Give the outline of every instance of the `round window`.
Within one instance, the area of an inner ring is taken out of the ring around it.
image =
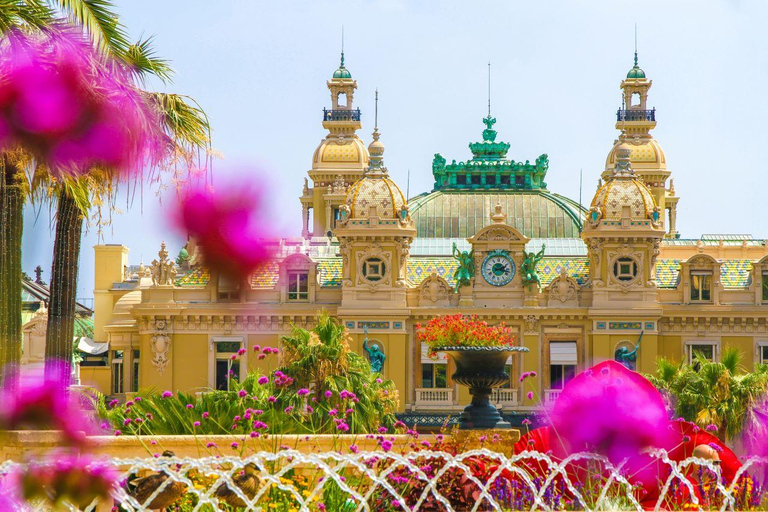
[[[615,260],[613,270],[614,276],[621,281],[632,281],[638,276],[638,266],[635,259],[628,257],[621,257]]]
[[[384,278],[386,271],[385,264],[383,260],[379,258],[370,258],[364,261],[362,271],[364,277],[369,281],[379,281]]]

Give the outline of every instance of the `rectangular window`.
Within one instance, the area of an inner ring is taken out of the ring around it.
[[[308,272],[288,272],[288,301],[307,301],[309,297],[309,291],[308,280],[309,276]]]
[[[112,394],[121,394],[124,392],[123,365],[123,351],[113,351],[112,364]]]
[[[764,301],[768,301],[768,273],[763,273],[762,276],[762,300]]]
[[[447,388],[447,364],[441,363],[422,363],[422,377],[421,388]]]
[[[232,356],[236,354],[243,344],[239,341],[214,341],[215,349],[215,380],[214,385],[217,390],[229,390],[230,379],[240,379],[240,362],[238,358],[232,359]]]
[[[759,361],[757,361],[761,364],[768,364],[768,344],[766,344],[758,347],[759,353]]]
[[[710,342],[696,342],[687,344],[687,357],[688,363],[695,368],[698,369],[698,365],[696,361],[698,355],[699,356],[708,361],[715,361],[717,353],[717,344]]]
[[[562,389],[566,383],[575,376],[578,361],[577,348],[577,343],[569,341],[556,341],[550,342],[550,376],[549,389]]]
[[[337,224],[340,219],[340,210],[338,207],[334,207],[332,213],[333,217],[332,224],[332,228],[336,228]]]
[[[704,302],[711,301],[712,272],[691,271],[691,300],[694,301]]]
[[[508,175],[502,175],[501,178],[501,182],[500,180],[501,185],[510,185],[511,183],[511,177]]]
[[[140,354],[140,350],[133,350],[133,376],[132,387],[131,391],[136,393],[139,389],[139,374]]]
[[[520,175],[519,176],[515,176],[515,186],[521,188],[525,186],[525,177]]]
[[[486,185],[496,185],[496,176],[494,175],[486,175]]]
[[[471,184],[476,185],[480,185],[481,183],[481,176],[479,175],[472,175],[471,178]]]
[[[456,184],[459,185],[466,185],[467,183],[467,176],[465,175],[457,175],[456,178]]]
[[[221,302],[235,302],[239,300],[239,284],[236,280],[229,276],[224,274],[220,274],[218,280],[218,300]]]

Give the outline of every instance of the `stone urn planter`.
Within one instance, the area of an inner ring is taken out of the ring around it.
[[[505,371],[505,366],[508,358],[515,353],[528,352],[528,348],[516,346],[474,347],[442,347],[435,350],[447,353],[454,361],[456,365],[456,372],[452,375],[452,379],[460,384],[468,387],[472,396],[472,403],[465,408],[459,419],[460,430],[483,429],[502,429],[511,427],[508,422],[504,422],[497,408],[490,403],[490,398],[493,388],[498,387],[508,382],[510,377]]]

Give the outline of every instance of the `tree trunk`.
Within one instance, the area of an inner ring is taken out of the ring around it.
[[[5,155],[0,157],[0,313],[0,383],[9,375],[16,375],[20,368],[22,352],[22,279],[21,250],[23,227],[23,204],[22,177],[17,166]]]
[[[46,373],[50,375],[55,369],[58,361],[70,365],[72,360],[76,305],[77,282],[82,229],[84,217],[67,188],[63,187],[58,195],[58,205],[56,219],[56,232],[54,246],[50,291],[50,303],[48,313],[45,354],[46,358]],[[67,370],[64,375],[67,380],[63,384],[66,388],[70,374]]]

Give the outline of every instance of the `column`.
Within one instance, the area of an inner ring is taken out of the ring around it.
[[[309,231],[308,227],[309,217],[309,209],[307,204],[302,203],[302,238],[309,238]]]

